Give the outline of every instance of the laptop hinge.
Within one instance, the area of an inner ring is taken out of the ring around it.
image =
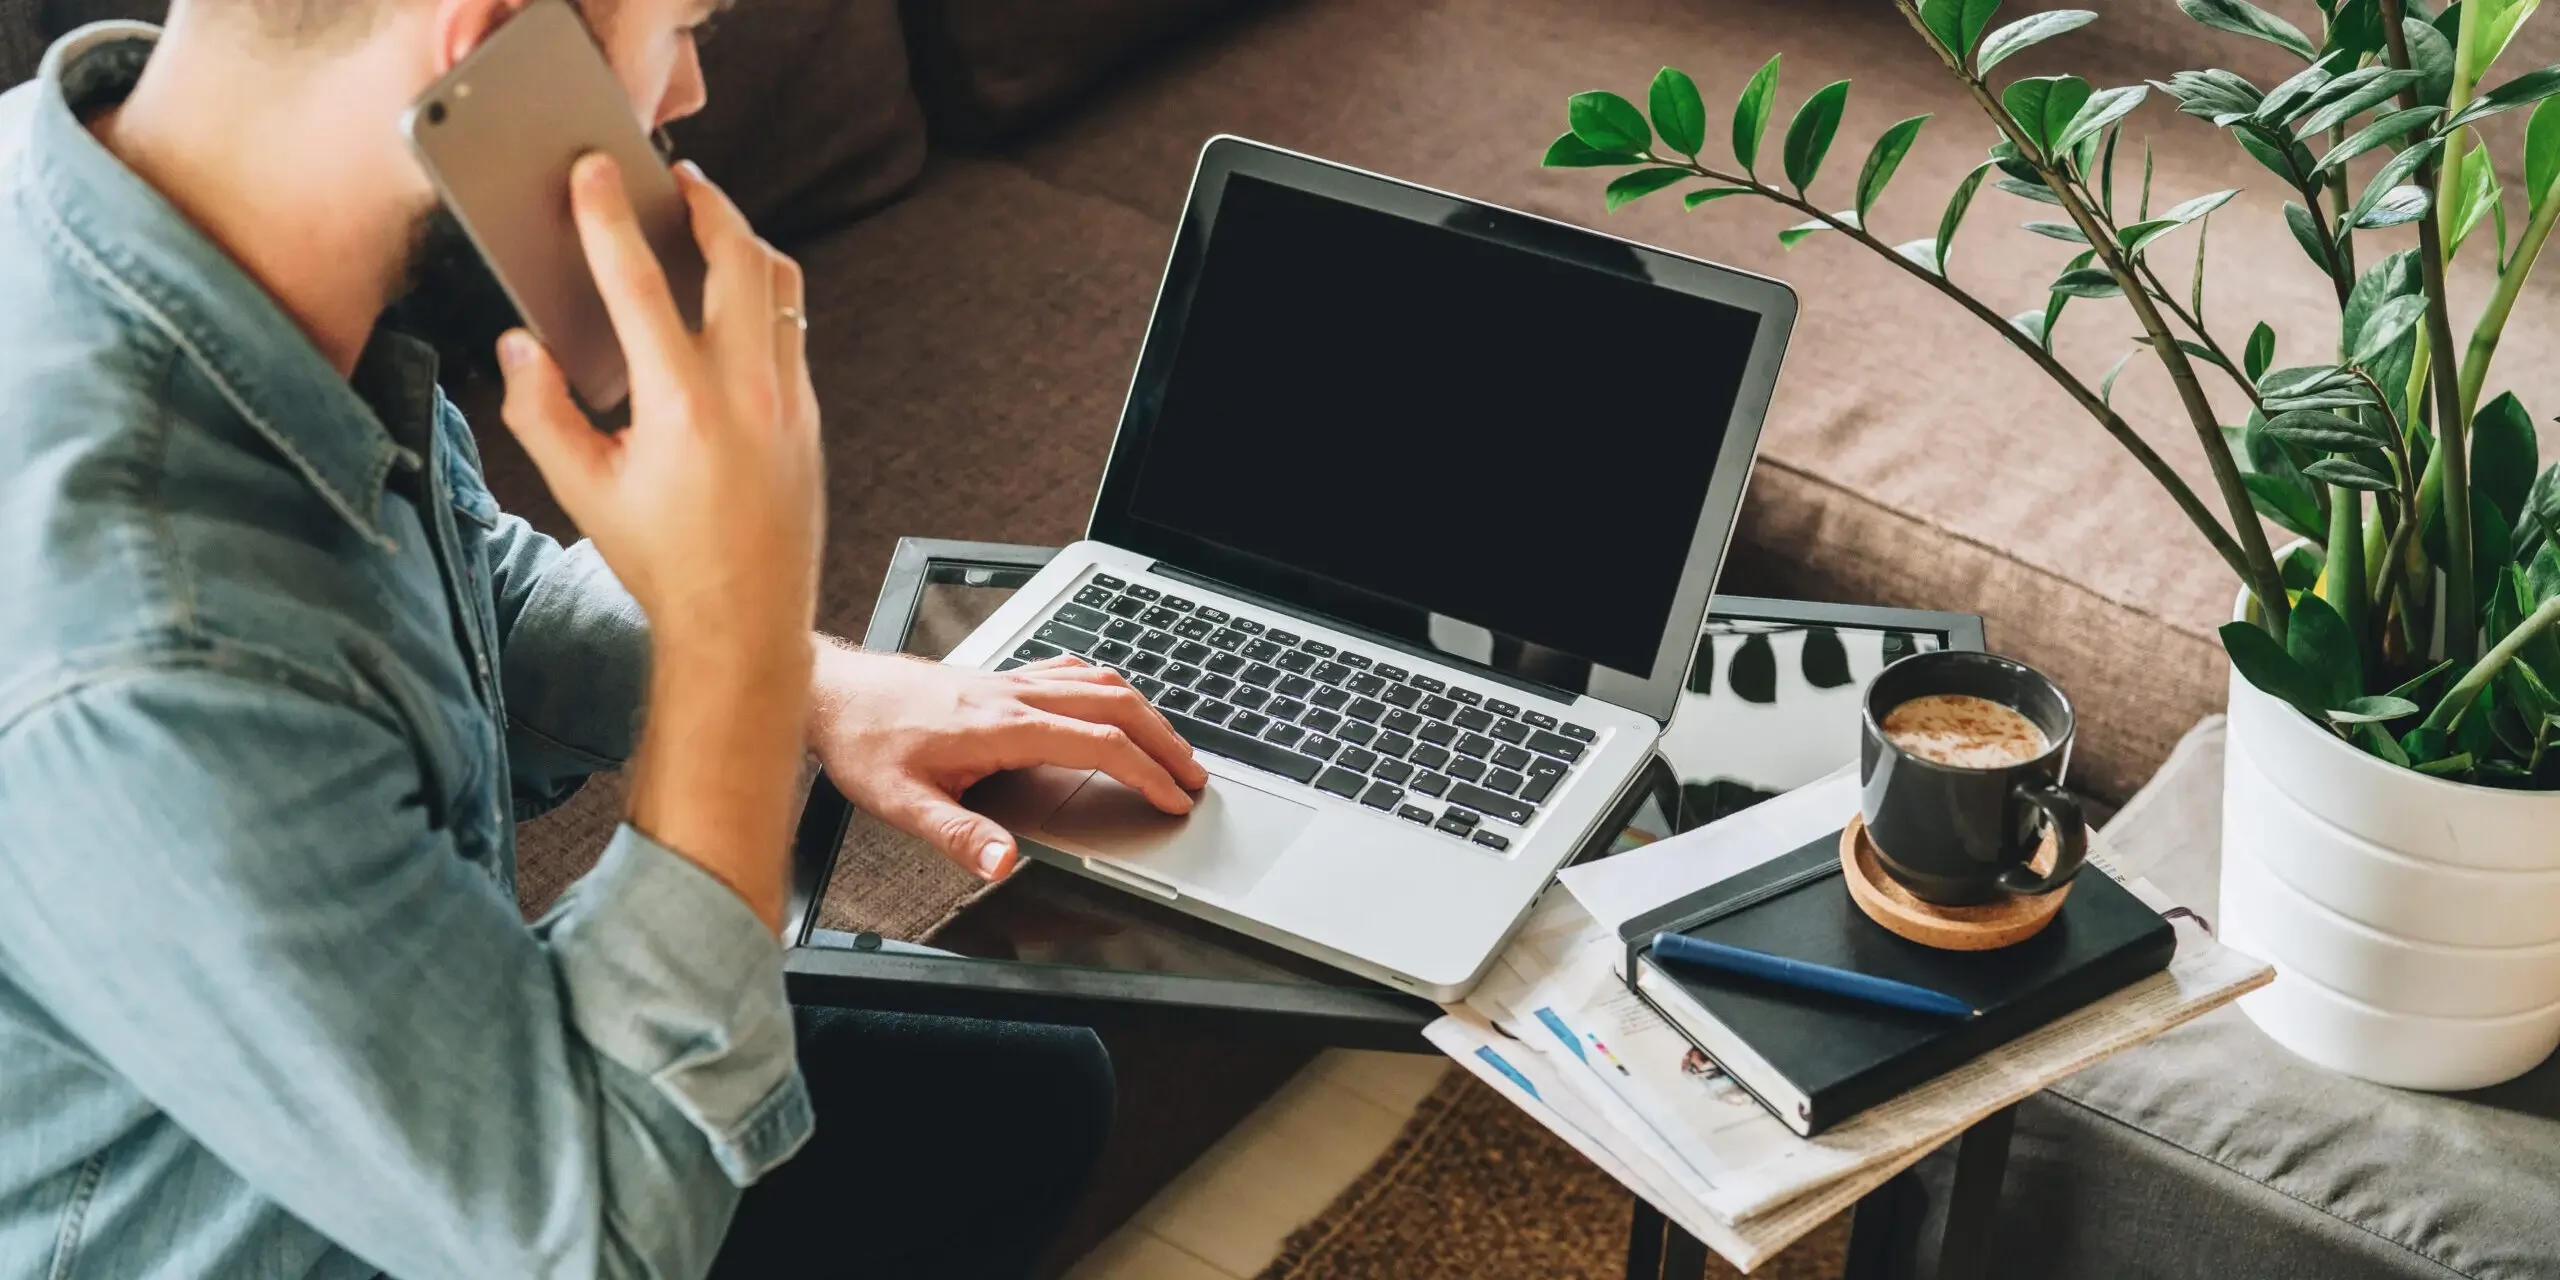
[[[1477,662],[1379,633],[1375,630],[1314,611],[1206,575],[1184,569],[1163,560],[1155,560],[1148,566],[1151,572],[1250,601],[1279,612],[1308,617],[1382,647],[1419,659],[1469,671],[1475,677],[1552,701],[1571,705],[1582,693],[1518,676]]]

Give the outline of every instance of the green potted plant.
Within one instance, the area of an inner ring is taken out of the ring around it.
[[[2415,0],[2320,0],[2316,35],[2244,0],[2175,0],[2190,19],[2291,52],[2303,69],[2269,86],[2222,69],[2177,70],[2149,83],[2099,87],[2073,76],[2000,76],[2011,55],[2097,21],[2088,10],[2043,11],[1994,27],[1997,0],[1890,0],[1994,129],[1989,152],[1911,240],[1883,231],[1879,200],[1929,117],[1908,118],[1881,131],[1843,194],[1813,195],[1840,127],[1850,83],[1821,86],[1771,138],[1781,62],[1775,57],[1735,93],[1729,156],[1712,157],[1705,95],[1689,75],[1664,67],[1638,105],[1605,90],[1575,94],[1544,164],[1610,170],[1606,208],[1673,190],[1690,210],[1735,196],[1773,202],[1803,215],[1780,240],[1843,236],[1938,290],[2051,376],[2163,488],[2242,585],[2235,620],[2221,630],[2234,669],[2225,799],[2223,937],[2275,961],[2280,980],[2242,1003],[2269,1034],[2313,1060],[2384,1083],[2439,1089],[2478,1087],[2522,1073],[2560,1046],[2560,465],[2540,472],[2533,420],[2513,394],[2484,396],[2506,321],[2560,213],[2560,66],[2493,76],[2491,69],[2539,0],[2463,0],[2434,13]],[[2314,365],[2273,368],[2276,336],[2264,322],[2228,343],[2204,319],[2205,228],[2239,190],[2154,198],[2147,162],[2136,181],[2127,117],[2154,92],[2230,139],[2269,175],[2297,244],[2333,285],[2340,316],[2332,357]],[[2027,228],[2065,244],[2048,295],[2016,316],[1977,297],[1953,278],[1950,252],[1986,181],[2034,215]],[[2211,497],[2198,493],[2111,404],[2116,377],[2136,358],[2160,363],[2212,467]],[[2139,329],[2136,348],[2092,381],[2054,356],[2051,331],[2071,300],[2123,305]],[[2454,331],[2445,269],[2463,249],[2495,257],[2496,287],[2464,340]],[[2477,123],[2529,109],[2517,223]],[[2181,291],[2162,252],[2192,227],[2192,281]],[[2243,422],[2225,423],[2205,390],[2219,378],[2250,406]],[[2269,523],[2298,538],[2279,550]]]

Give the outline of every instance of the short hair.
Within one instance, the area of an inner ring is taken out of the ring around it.
[[[172,6],[207,4],[223,9],[248,9],[262,35],[277,42],[301,46],[351,40],[370,32],[375,20],[392,5],[419,0],[172,0]],[[616,6],[613,0],[568,0],[593,29],[602,27]]]

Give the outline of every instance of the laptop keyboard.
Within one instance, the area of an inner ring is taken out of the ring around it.
[[[1511,838],[1486,824],[1528,825],[1597,736],[1591,730],[1373,657],[1294,634],[1283,627],[1096,573],[998,667],[1001,671],[1065,653],[1121,672],[1194,747],[1499,852],[1509,849]]]

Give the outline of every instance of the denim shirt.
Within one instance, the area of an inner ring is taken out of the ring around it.
[[[648,655],[640,613],[587,544],[564,548],[495,508],[465,424],[437,392],[425,348],[382,333],[343,378],[259,286],[88,133],[82,118],[123,97],[149,54],[153,28],[112,23],[76,31],[48,51],[39,80],[0,96],[0,1278],[695,1276],[709,1267],[742,1187],[791,1154],[811,1130],[774,936],[727,887],[627,825],[552,912],[528,928],[515,905],[513,826],[631,751]]]

